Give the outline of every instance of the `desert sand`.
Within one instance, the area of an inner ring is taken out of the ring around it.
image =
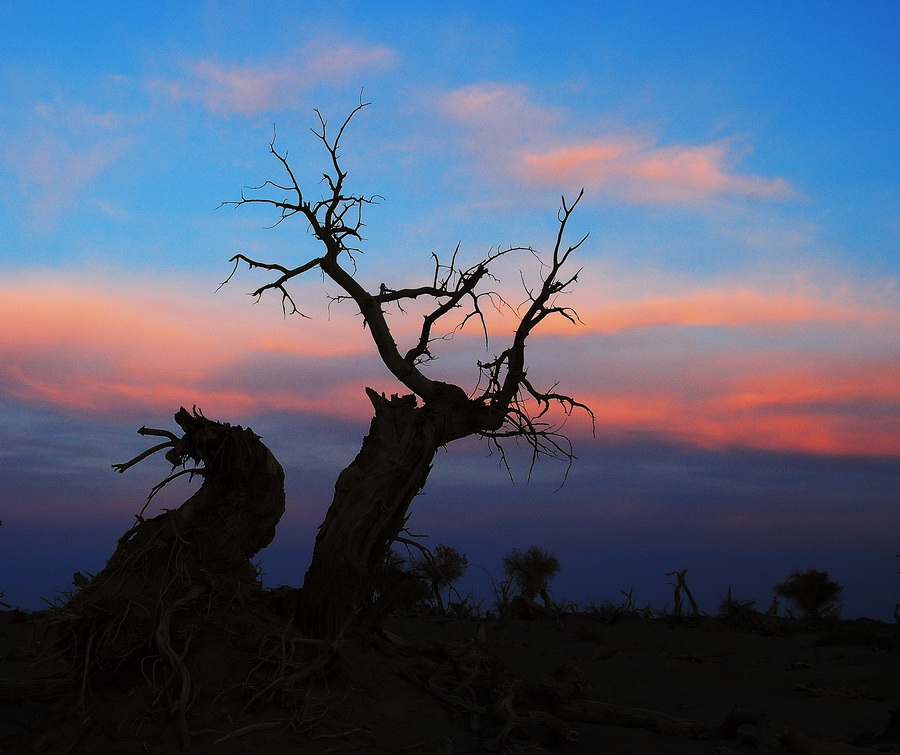
[[[0,719],[0,751],[12,753],[176,753],[237,753],[478,753],[482,752],[637,753],[835,753],[900,752],[900,626],[867,620],[835,621],[823,626],[759,615],[739,627],[711,617],[692,618],[617,616],[597,611],[507,619],[392,614],[375,634],[322,647],[304,643],[261,604],[233,610],[216,630],[192,638],[189,688],[185,690],[148,657],[139,674],[80,681],[50,650],[55,617],[51,613],[0,613],[0,674],[3,704]]]

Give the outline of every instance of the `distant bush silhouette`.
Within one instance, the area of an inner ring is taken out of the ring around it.
[[[516,582],[521,592],[521,596],[532,602],[539,594],[545,605],[550,606],[550,601],[548,591],[550,582],[560,570],[560,565],[557,556],[536,546],[532,546],[523,552],[515,548],[503,558],[503,566],[505,574]]]
[[[12,606],[4,602],[5,601],[0,600],[0,607],[3,607],[11,610]],[[4,598],[5,592],[0,591],[0,598]],[[0,522],[0,527],[2,527],[2,522]]]
[[[454,583],[462,577],[468,567],[467,557],[449,545],[438,544],[432,553],[425,551],[421,556],[410,559],[411,572],[425,581],[429,586],[438,609],[442,614],[445,610],[442,594],[444,588],[452,592]]]
[[[653,613],[653,608],[649,603],[643,608],[636,607],[634,600],[634,591],[632,587],[627,591],[619,590],[620,594],[624,597],[624,601],[618,604],[608,597],[599,604],[592,600],[587,608],[587,613],[598,618],[602,623],[613,624],[623,619],[649,618]]]
[[[720,602],[718,609],[718,617],[725,623],[731,626],[743,628],[753,628],[759,623],[759,613],[756,599],[742,599],[733,597],[732,590],[729,586],[727,593],[727,597]]]
[[[825,617],[837,617],[840,612],[840,606],[837,602],[843,590],[843,586],[829,578],[828,572],[813,569],[806,571],[794,570],[785,582],[775,585],[774,589],[777,594],[794,604],[804,619],[813,620]]]

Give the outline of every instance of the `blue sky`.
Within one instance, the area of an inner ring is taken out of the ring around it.
[[[363,387],[396,391],[349,307],[327,309],[328,286],[311,277],[296,289],[309,320],[283,317],[275,297],[255,305],[244,295],[262,280],[243,272],[217,293],[236,252],[274,261],[301,261],[316,250],[300,222],[266,230],[274,218],[252,208],[216,208],[248,186],[279,177],[268,147],[274,128],[302,183],[312,188],[325,167],[313,108],[337,124],[363,97],[372,104],[354,120],[341,152],[354,191],[385,197],[366,214],[367,240],[358,275],[365,284],[410,285],[428,278],[430,253],[449,254],[458,242],[467,261],[501,245],[551,246],[560,196],[587,192],[572,221],[573,238],[591,232],[576,261],[584,269],[570,298],[584,325],[552,328],[532,339],[530,373],[587,401],[598,415],[596,439],[577,418],[568,427],[580,458],[565,488],[555,493],[563,470],[550,463],[527,485],[520,473],[514,485],[477,442],[460,442],[443,453],[411,522],[495,573],[508,549],[536,544],[556,550],[564,567],[555,592],[572,600],[603,599],[631,586],[660,606],[670,597],[662,572],[685,568],[710,612],[729,584],[763,603],[791,568],[825,568],[846,585],[846,611],[886,617],[900,596],[894,558],[900,526],[900,317],[898,233],[898,6],[894,3],[758,3],[742,8],[720,3],[447,4],[442,10],[418,3],[334,3],[327,7],[271,3],[2,5],[0,22],[0,390],[0,591],[29,608],[64,588],[74,569],[98,569],[152,485],[166,473],[149,461],[120,478],[108,466],[142,450],[139,425],[169,427],[177,406],[199,404],[209,417],[250,425],[265,437],[289,472],[289,511],[264,561],[270,582],[299,582],[336,473],[354,457],[370,415]],[[472,388],[484,350],[477,334],[464,332],[441,350],[432,374]],[[533,279],[536,270],[523,258],[498,269],[504,294],[521,297],[518,267]],[[417,322],[396,315],[397,338],[410,338]],[[512,321],[497,317],[493,341],[500,344]]]

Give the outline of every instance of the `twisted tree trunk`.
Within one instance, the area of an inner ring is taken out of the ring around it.
[[[561,317],[574,324],[578,314],[558,300],[577,279],[578,273],[562,273],[572,253],[586,241],[587,235],[570,247],[563,244],[567,222],[584,192],[569,206],[564,197],[557,216],[559,228],[551,256],[540,263],[539,282],[525,285],[525,300],[517,307],[508,306],[499,292],[488,288],[497,281],[489,266],[501,256],[517,253],[537,254],[531,247],[496,248],[469,268],[458,264],[456,248],[448,262],[433,254],[434,270],[430,281],[423,285],[395,287],[383,283],[370,291],[356,277],[363,210],[378,203],[378,197],[352,194],[345,184],[348,174],[341,166],[339,143],[353,116],[367,106],[362,100],[334,133],[318,110],[320,128],[314,132],[329,154],[330,168],[324,173],[325,195],[315,201],[301,188],[285,154],[276,151],[274,137],[269,149],[285,171],[284,183],[265,181],[251,194],[227,205],[267,205],[281,214],[277,224],[297,214],[308,223],[311,235],[321,243],[318,255],[292,266],[234,254],[230,280],[241,264],[270,272],[275,277],[252,292],[257,299],[270,290],[280,292],[284,313],[300,312],[287,286],[294,279],[317,270],[342,291],[331,300],[355,303],[384,366],[413,395],[388,399],[367,388],[376,413],[360,453],[338,479],[332,504],[319,532],[296,612],[296,621],[305,631],[320,637],[334,637],[372,602],[390,545],[403,526],[410,503],[425,483],[436,449],[452,440],[480,432],[498,447],[505,438],[521,438],[532,447],[532,460],[544,455],[572,460],[571,445],[554,423],[542,419],[553,404],[568,414],[580,407],[593,419],[592,410],[567,395],[537,389],[528,376],[524,349],[529,336],[545,319]],[[478,395],[470,399],[460,387],[432,379],[420,367],[434,358],[431,347],[472,321],[481,325],[487,347],[488,331],[483,309],[486,304],[513,311],[518,321],[509,345],[487,362],[478,361]],[[407,350],[400,349],[390,326],[389,313],[416,299],[429,301],[417,336]],[[460,318],[450,327],[447,317]],[[271,188],[278,196],[266,196]]]
[[[350,622],[365,621],[365,613],[380,588],[387,554],[406,521],[408,508],[425,484],[437,449],[451,440],[471,434],[490,422],[490,415],[455,386],[444,385],[439,399],[419,407],[413,395],[386,397],[366,388],[376,413],[357,457],[338,477],[333,500],[318,533],[311,563],[305,576],[297,614],[297,623],[306,633],[318,637],[336,637]]]
[[[252,430],[210,420],[195,410],[192,414],[183,408],[174,417],[184,434],[180,438],[169,431],[141,429],[140,434],[161,436],[170,439],[126,463],[113,466],[120,472],[165,447],[167,460],[175,466],[192,461],[199,467],[175,473],[157,486],[157,490],[182,473],[201,476],[203,485],[177,509],[168,509],[150,519],[142,519],[122,536],[104,568],[90,580],[79,574],[75,576],[80,589],[74,592],[64,611],[78,619],[71,628],[70,638],[84,648],[92,634],[99,638],[92,652],[95,659],[119,659],[137,652],[184,597],[204,592],[228,602],[253,587],[261,587],[250,559],[271,542],[285,508],[284,469]]]

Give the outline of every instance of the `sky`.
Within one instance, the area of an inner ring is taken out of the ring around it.
[[[317,108],[333,129],[362,99],[369,103],[346,130],[340,153],[352,192],[383,197],[367,210],[356,278],[368,287],[421,285],[431,280],[433,255],[474,263],[496,248],[531,246],[546,258],[555,238],[560,202],[586,192],[570,221],[570,244],[589,234],[572,261],[579,278],[563,299],[582,321],[549,323],[528,342],[529,376],[539,387],[555,386],[593,408],[597,428],[576,413],[564,427],[578,457],[572,468],[545,460],[528,480],[527,455],[511,450],[512,478],[483,442],[465,438],[440,451],[427,486],[412,508],[410,530],[466,553],[471,567],[459,588],[489,608],[505,552],[536,545],[556,553],[562,566],[552,596],[584,605],[633,593],[636,604],[672,607],[671,571],[684,569],[702,610],[714,613],[727,590],[768,607],[774,586],[795,569],[820,569],[844,585],[844,615],[888,619],[900,596],[900,187],[900,49],[900,5],[894,2],[767,2],[371,3],[211,2],[0,4],[0,591],[7,603],[34,610],[66,594],[75,571],[98,572],[156,483],[172,471],[155,456],[120,476],[110,468],[148,448],[139,426],[173,429],[177,408],[198,406],[211,418],[252,427],[286,468],[288,510],[261,562],[267,585],[300,584],[338,472],[354,458],[372,415],[364,389],[398,392],[349,303],[328,305],[336,287],[310,275],[292,290],[304,317],[283,315],[278,296],[246,296],[267,279],[243,269],[223,288],[233,254],[296,266],[318,253],[301,221],[279,224],[266,208],[222,206],[247,187],[282,178],[268,144],[286,152],[301,184],[314,194],[328,162],[314,134]],[[472,327],[437,345],[426,374],[474,389],[478,363],[501,351],[516,321],[509,312],[491,314],[489,343]],[[516,305],[541,273],[537,258],[522,253],[498,264],[496,290]],[[412,343],[421,310],[390,314],[399,343]],[[154,499],[151,507],[177,507],[195,488],[183,478]]]

